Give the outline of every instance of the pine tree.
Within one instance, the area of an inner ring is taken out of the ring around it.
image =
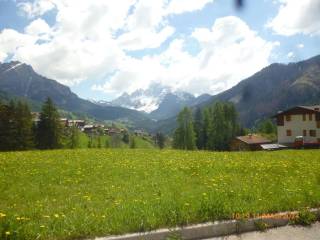
[[[135,136],[131,136],[130,139],[129,145],[131,149],[137,148],[136,147],[136,143]]]
[[[124,143],[128,144],[130,139],[129,133],[127,132],[126,131],[123,135],[122,140]]]
[[[178,123],[178,128],[175,130],[173,142],[173,147],[179,149],[192,150],[196,149],[196,143],[195,145],[196,140],[193,123],[192,113],[190,109],[186,107],[179,113],[177,121]]]
[[[205,108],[203,111],[204,122],[203,125],[203,147],[204,149],[208,149],[208,143],[210,130],[212,129],[212,118],[211,109],[209,108]]]
[[[15,121],[15,127],[16,149],[19,150],[24,150],[31,149],[34,145],[33,126],[32,115],[29,108],[28,104],[21,102],[23,101],[18,101],[18,102],[15,107],[14,115]]]
[[[161,149],[163,149],[165,145],[165,137],[163,133],[159,132],[158,132],[155,137],[155,142],[157,146]]]
[[[60,117],[58,112],[55,106],[50,98],[48,98],[44,104],[43,104],[41,113],[40,114],[40,120],[37,129],[37,146],[41,149],[52,149],[61,148],[62,144],[61,145],[62,135],[62,125],[60,122]]]
[[[198,149],[203,149],[205,148],[204,123],[204,118],[202,110],[198,107],[195,112],[194,123],[194,129],[196,137],[196,145]]]
[[[225,103],[217,102],[208,108],[205,113],[205,133],[207,136],[206,143],[207,149],[212,150],[229,150],[231,140],[236,136],[239,131],[240,127],[239,126],[237,117],[237,113],[233,104],[229,103]]]
[[[69,140],[68,147],[72,149],[78,148],[80,143],[79,131],[77,127],[76,126],[72,126],[69,130],[69,137],[68,135]]]

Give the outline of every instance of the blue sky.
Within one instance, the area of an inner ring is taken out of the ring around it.
[[[131,92],[140,88],[147,88],[150,84],[155,83],[190,92],[197,95],[204,93],[216,94],[233,86],[245,78],[274,62],[286,63],[306,59],[320,53],[319,45],[320,35],[320,1],[316,0],[263,0],[259,1],[247,0],[244,8],[239,10],[234,7],[234,0],[126,0],[112,1],[94,0],[90,1],[64,0],[36,0],[32,1],[18,0],[0,0],[0,61],[18,60],[31,65],[38,73],[67,85],[81,97],[88,98],[109,100],[124,92]]]

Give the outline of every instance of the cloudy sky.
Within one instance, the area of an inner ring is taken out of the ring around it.
[[[320,53],[320,0],[247,0],[245,8],[240,11],[235,8],[233,0],[63,0],[0,0],[0,62],[16,60],[30,64],[38,73],[67,85],[81,97],[110,100],[125,91],[129,93],[139,88],[146,88],[152,83],[158,83],[196,94],[207,93],[214,94],[230,88],[240,81],[273,62],[286,63],[305,59]]]

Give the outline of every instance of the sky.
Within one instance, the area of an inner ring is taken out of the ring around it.
[[[243,9],[236,8],[233,0],[93,0],[88,1],[82,0],[0,0],[0,63],[15,60],[31,65],[40,74],[68,86],[79,96],[87,99],[110,100],[125,92],[131,93],[138,89],[146,89],[151,84],[159,84],[198,95],[208,93],[213,95],[230,88],[251,75],[274,62],[286,63],[299,61],[320,54],[320,0],[246,0]]]

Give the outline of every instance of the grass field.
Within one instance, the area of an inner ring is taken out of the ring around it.
[[[320,150],[265,152],[228,153],[199,152],[116,149],[112,150],[80,149],[78,150],[39,151],[8,153],[0,153],[0,239],[74,239],[149,230],[164,227],[190,224],[220,219],[232,219],[235,213],[249,214],[274,212],[320,206]]]

